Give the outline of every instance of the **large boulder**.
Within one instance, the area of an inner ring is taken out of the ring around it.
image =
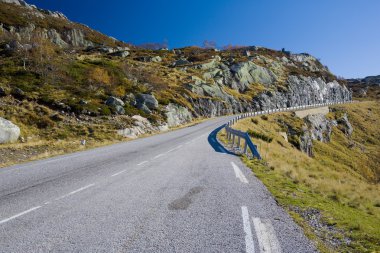
[[[336,122],[331,120],[327,119],[325,115],[321,114],[315,114],[313,115],[309,115],[304,119],[309,127],[310,135],[313,140],[317,140],[323,142],[329,142],[331,137],[332,127],[336,125]]]
[[[348,113],[344,113],[344,115],[340,118],[337,121],[338,125],[339,124],[338,128],[347,136],[351,136],[353,132],[353,128],[351,124],[348,119],[347,114]]]
[[[186,108],[182,106],[171,103],[166,106],[167,113],[166,111],[167,122],[169,126],[170,127],[174,127],[192,121],[192,115],[190,111]]]
[[[157,100],[154,95],[150,94],[138,94],[136,98],[137,107],[140,109],[147,107],[149,110],[154,110],[158,108],[159,104]]]
[[[109,106],[114,108],[116,113],[121,115],[124,114],[125,114],[125,112],[124,108],[123,108],[125,104],[124,103],[121,99],[111,96],[106,100],[105,104]]]
[[[0,117],[0,144],[9,143],[11,143],[17,141],[20,135],[20,128],[16,125],[12,123],[12,122]]]

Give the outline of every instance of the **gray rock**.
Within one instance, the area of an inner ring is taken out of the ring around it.
[[[368,87],[367,85],[367,87],[359,89],[358,92],[358,97],[367,97]]]
[[[151,61],[154,62],[161,62],[162,60],[163,59],[159,56],[155,56],[151,58]]]
[[[151,114],[152,112],[147,106],[146,104],[137,104],[137,108],[147,114]]]
[[[351,124],[348,119],[347,114],[348,113],[345,113],[342,118],[338,119],[337,122],[338,123],[340,127],[339,128],[344,132],[346,136],[351,136],[354,130]]]
[[[302,152],[306,153],[309,157],[313,157],[314,156],[313,151],[313,145],[312,138],[309,131],[305,130],[303,134],[301,135],[299,139],[300,139],[300,147],[299,147]]]
[[[126,103],[131,105],[134,106],[136,105],[136,99],[134,94],[132,93],[130,93],[128,94],[123,97],[123,101]]]
[[[230,67],[234,75],[234,85],[241,91],[247,90],[251,84],[255,83],[259,83],[264,85],[268,87],[273,84],[277,81],[277,76],[270,70],[266,68],[259,66],[252,62],[241,62],[243,63],[238,63]]]
[[[321,114],[316,114],[312,115],[309,115],[304,119],[308,126],[309,127],[310,135],[313,140],[317,140],[323,142],[329,142],[330,140],[332,130],[333,122],[327,119],[325,115]]]
[[[175,67],[190,65],[192,63],[186,59],[179,59],[172,63],[172,66]]]
[[[109,106],[114,108],[116,113],[121,115],[124,114],[125,114],[125,112],[124,108],[123,108],[125,104],[124,103],[121,99],[111,96],[106,100],[105,104]]]
[[[16,125],[12,123],[12,122],[0,117],[0,144],[8,143],[12,143],[17,141],[20,135],[20,128]]]
[[[0,97],[6,96],[7,95],[6,90],[2,87],[0,87]]]
[[[128,51],[118,51],[113,53],[110,55],[124,58],[130,55],[130,52]]]
[[[131,118],[134,120],[133,126],[123,129],[117,131],[118,134],[124,137],[134,139],[141,135],[146,134],[150,134],[150,133],[167,131],[168,129],[168,125],[166,124],[161,125],[157,126],[153,126],[149,121],[149,120],[139,115],[135,115]]]
[[[139,56],[141,57],[137,57],[133,59],[135,60],[143,62],[161,62],[162,60],[163,59],[159,56],[153,56],[155,57],[149,56]]]
[[[123,101],[121,99],[111,96],[106,100],[105,104],[109,106],[117,106],[115,105],[123,106],[125,105]]]
[[[191,112],[186,108],[182,106],[170,103],[170,104],[166,106],[166,111],[167,122],[169,127],[173,127],[178,126],[185,123],[191,122],[193,118]]]
[[[12,89],[11,93],[15,98],[22,99],[25,97],[25,92],[19,88],[16,87]]]
[[[157,99],[151,94],[138,94],[136,98],[136,100],[138,108],[144,105],[151,110],[153,110],[157,109],[159,104],[158,103]]]

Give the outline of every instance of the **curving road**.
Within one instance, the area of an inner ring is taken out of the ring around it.
[[[217,130],[230,118],[226,117],[209,120],[194,126],[150,137],[90,150],[0,169],[0,252],[250,252],[316,252],[315,248],[289,216],[276,202],[260,181],[242,163],[239,158],[227,152],[215,139]]]

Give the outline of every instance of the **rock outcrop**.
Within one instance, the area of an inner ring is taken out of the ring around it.
[[[303,119],[305,123],[303,127],[300,136],[293,132],[292,139],[299,139],[299,149],[310,156],[313,156],[313,141],[319,141],[327,143],[331,141],[331,135],[333,127],[337,127],[348,137],[352,136],[353,129],[349,121],[346,113],[341,117],[337,120],[332,120],[328,119],[325,115],[319,114],[309,115]]]
[[[344,113],[342,117],[338,119],[337,120],[338,125],[340,130],[344,133],[345,133],[345,135],[349,137],[351,136],[353,132],[353,128],[351,124],[348,119],[347,113]]]
[[[167,131],[169,128],[167,124],[156,126],[152,125],[149,120],[139,115],[135,115],[131,118],[134,120],[133,126],[128,128],[122,129],[117,131],[118,134],[124,137],[134,139],[141,135]]]
[[[341,101],[350,101],[352,98],[352,94],[345,86],[341,85],[336,81],[329,82],[327,83],[320,78],[307,77],[301,76],[289,76],[287,83],[287,90],[282,92],[278,91],[267,91],[254,98],[254,107],[258,109],[267,110],[265,109],[279,108],[303,105]]]
[[[0,117],[0,144],[16,142],[18,139],[20,135],[20,128],[16,125],[12,123],[12,122]]]
[[[321,114],[315,114],[313,115],[308,115],[304,120],[306,123],[308,127],[310,133],[311,139],[316,140],[323,142],[330,142],[330,138],[332,130],[332,127],[337,125],[336,121],[331,120],[327,119],[325,115]]]
[[[209,62],[194,66],[194,68],[203,70],[203,79],[194,76],[191,83],[186,84],[186,88],[192,92],[200,96],[200,98],[188,98],[189,102],[193,104],[196,114],[204,116],[219,116],[228,113],[239,113],[252,110],[262,110],[320,103],[340,101],[348,101],[352,99],[352,94],[350,90],[336,81],[326,82],[322,78],[301,76],[291,76],[287,77],[285,89],[278,90],[277,87],[279,81],[283,78],[284,72],[282,63],[270,60],[263,57],[257,57],[262,61],[270,65],[270,69],[258,65],[250,61],[237,63],[213,60]],[[264,87],[269,88],[251,99],[243,98],[238,98],[227,93],[223,87],[227,87],[243,94],[252,87],[253,84],[260,84]],[[306,61],[312,63],[316,59],[308,55],[299,55],[294,58],[298,61]],[[312,65],[316,67],[317,63]]]
[[[165,107],[167,111],[166,114],[168,126],[171,127],[175,127],[192,121],[193,118],[191,112],[186,108],[182,106],[171,103]]]

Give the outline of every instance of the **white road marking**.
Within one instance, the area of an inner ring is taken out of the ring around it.
[[[176,150],[176,148],[172,148],[174,149],[171,149],[164,153],[167,154]]]
[[[46,205],[47,205],[51,203],[52,202],[48,201],[43,204]]]
[[[243,183],[246,183],[247,185],[248,181],[242,172],[237,165],[233,162],[231,162],[231,164],[234,170],[236,177],[237,178]]]
[[[271,220],[265,219],[264,222],[259,218],[255,217],[253,220],[254,227],[256,232],[259,244],[260,252],[263,253],[281,253],[281,248],[275,233],[275,231],[270,221]]]
[[[181,148],[183,145],[180,145],[176,147],[171,149],[164,154],[166,154],[174,151]]]
[[[137,164],[138,166],[142,165],[146,163],[148,163],[148,161],[142,161],[144,162],[139,162],[141,163]]]
[[[0,221],[0,224],[2,224],[14,219],[26,214],[31,212],[37,209],[41,208],[41,206],[38,206],[34,207],[25,211],[15,215],[6,219]]]
[[[242,206],[242,211],[243,225],[245,234],[246,252],[249,253],[254,253],[255,251],[251,228],[249,215],[248,210],[246,206]]]
[[[125,172],[126,172],[126,170],[122,170],[122,171],[116,173],[110,176],[113,177],[119,175]]]
[[[165,155],[166,154],[160,154],[158,155],[153,158],[154,159],[156,159]]]
[[[95,185],[96,184],[90,184],[88,185],[83,187],[69,193],[60,197],[59,197],[54,200],[59,200],[67,197],[82,191],[91,187]]]

